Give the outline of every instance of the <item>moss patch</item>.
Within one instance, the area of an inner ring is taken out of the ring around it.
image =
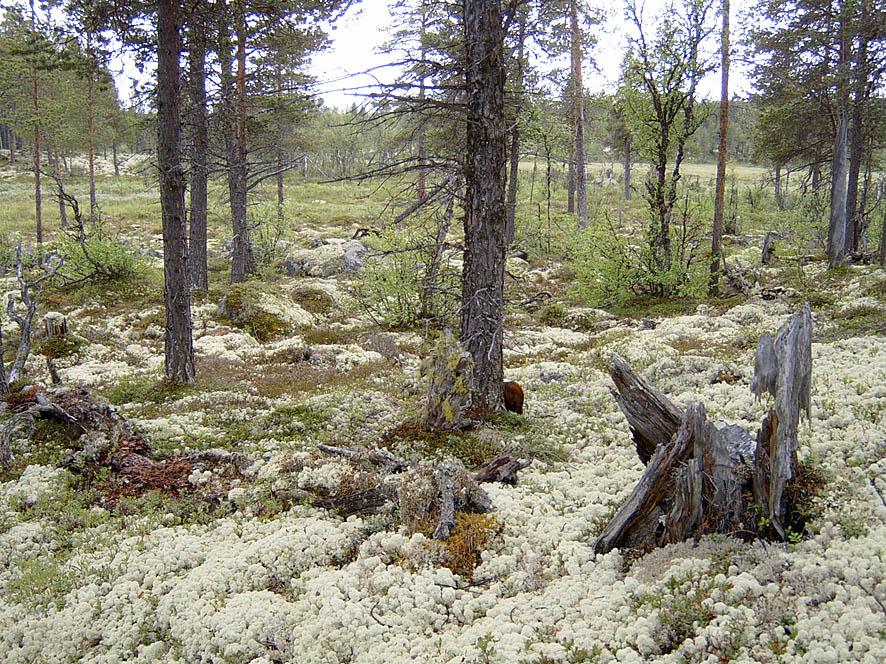
[[[382,435],[381,443],[384,447],[402,452],[409,451],[414,456],[434,458],[446,455],[456,457],[468,466],[479,467],[491,460],[502,452],[501,447],[490,440],[482,439],[472,432],[429,430],[421,420],[409,419]]]
[[[195,387],[172,382],[164,378],[159,380],[139,377],[123,378],[117,385],[105,392],[104,396],[114,405],[119,405],[129,403],[140,403],[159,404],[179,399],[197,391]]]

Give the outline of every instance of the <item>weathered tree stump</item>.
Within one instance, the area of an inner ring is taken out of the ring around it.
[[[761,265],[768,265],[772,263],[776,256],[774,243],[777,235],[774,231],[768,232],[764,238],[761,249]]]
[[[467,413],[471,405],[471,392],[473,381],[473,361],[470,355],[448,329],[443,332],[434,350],[422,365],[422,374],[427,376],[429,382],[425,421],[428,428],[439,430],[456,430],[465,428],[469,423]]]
[[[618,390],[616,398],[628,420],[640,457],[648,466],[630,497],[603,530],[594,548],[601,554],[622,546],[645,549],[709,533],[758,533],[757,517],[763,513],[780,537],[786,538],[785,490],[788,482],[797,475],[798,418],[801,408],[809,414],[811,378],[811,312],[808,304],[780,329],[774,341],[768,333],[760,339],[751,389],[758,396],[768,391],[776,401],[765,417],[754,446],[753,436],[736,425],[708,422],[703,404],[691,403],[683,414],[668,400],[637,376],[619,356],[613,356],[610,372]],[[754,503],[746,503],[743,497],[752,495]]]
[[[56,339],[64,339],[68,333],[68,325],[67,318],[62,314],[55,312],[49,312],[43,317],[44,331],[44,341],[50,341]],[[59,375],[55,362],[55,357],[51,353],[46,355],[46,363],[53,385],[60,385],[62,381]]]
[[[635,442],[638,455],[643,463],[647,464],[653,455],[657,447],[670,441],[680,425],[682,413],[675,405],[656,389],[640,377],[618,355],[613,354],[610,365],[610,375],[617,390],[612,393],[625,416]]]

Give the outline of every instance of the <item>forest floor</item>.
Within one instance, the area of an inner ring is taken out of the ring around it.
[[[174,389],[163,382],[163,309],[156,254],[139,280],[118,288],[92,287],[50,294],[47,305],[67,315],[79,347],[58,365],[64,384],[85,387],[116,405],[151,442],[156,460],[206,450],[237,452],[248,460],[232,470],[197,464],[178,490],[108,493],[109,477],[77,475],[59,465],[77,444],[61,431],[41,424],[31,443],[14,446],[15,460],[0,478],[0,662],[376,663],[407,662],[881,662],[886,656],[886,285],[882,269],[859,265],[828,273],[822,260],[803,265],[785,258],[759,270],[759,284],[746,296],[607,311],[577,305],[565,297],[570,271],[553,260],[509,258],[505,347],[506,377],[521,382],[527,395],[525,415],[510,415],[463,436],[417,440],[385,434],[421,412],[426,389],[419,368],[429,346],[421,333],[380,330],[356,305],[350,285],[355,275],[275,277],[255,284],[255,306],[285,322],[285,329],[235,324],[218,310],[227,268],[220,241],[213,244],[211,292],[193,303],[198,386]],[[703,400],[709,416],[756,429],[764,410],[749,391],[758,336],[775,330],[810,298],[814,315],[812,413],[800,426],[800,458],[824,483],[808,501],[806,531],[790,533],[789,543],[743,541],[738,534],[670,545],[638,558],[623,550],[595,556],[595,537],[630,493],[643,470],[605,370],[614,351],[680,405]],[[352,462],[319,454],[322,445],[387,447],[400,456],[427,463],[451,453],[473,468],[504,452],[534,459],[515,486],[485,485],[495,507],[490,518],[461,517],[453,538],[463,551],[434,542],[419,528],[407,529],[393,512],[347,516],[305,503],[303,490],[341,496],[365,480]],[[350,207],[318,184],[315,192],[300,194],[292,246],[306,250],[321,241],[346,241],[372,217],[365,203]],[[753,265],[760,259],[758,234],[730,243],[731,265]],[[157,211],[141,209],[142,241],[159,250]],[[38,344],[28,374],[42,385],[49,382]],[[554,294],[545,304],[521,304],[542,291]]]

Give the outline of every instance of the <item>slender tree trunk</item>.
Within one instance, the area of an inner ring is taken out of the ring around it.
[[[37,243],[43,243],[42,206],[41,161],[40,101],[40,87],[36,67],[32,70],[33,86],[33,92],[34,136],[33,153],[32,157],[34,177],[35,203],[36,235]],[[30,0],[31,22],[31,30],[36,33],[36,12],[34,0]]]
[[[505,178],[507,155],[506,137],[507,133],[504,97],[505,72],[504,53],[504,33],[500,0],[462,0],[466,51],[466,84],[468,100],[466,179],[464,230],[465,241],[461,322],[461,340],[475,362],[472,391],[473,405],[480,410],[503,411],[503,343],[505,237],[506,221]]]
[[[10,164],[16,164],[17,137],[11,128],[9,131],[9,136],[10,142],[9,142]]]
[[[189,73],[190,83],[189,88],[191,107],[191,123],[193,135],[193,149],[190,161],[190,190],[189,269],[191,286],[206,292],[208,287],[207,228],[208,189],[208,152],[209,148],[206,91],[206,76],[205,65],[207,44],[206,25],[197,12],[193,12],[189,33]]]
[[[781,166],[777,164],[775,165],[774,180],[774,192],[776,205],[779,210],[784,208],[782,189]]]
[[[846,252],[847,220],[846,213],[847,177],[848,166],[847,161],[848,119],[845,109],[840,109],[838,123],[835,139],[832,169],[830,217],[827,242],[828,265],[831,269],[837,267],[845,262]]]
[[[632,163],[631,152],[632,148],[630,138],[628,138],[625,144],[623,158],[623,176],[624,196],[626,201],[630,201],[632,197],[632,187],[631,183],[632,171]]]
[[[90,70],[88,74],[87,87],[87,148],[88,170],[89,190],[90,212],[90,219],[94,220],[97,208],[97,203],[95,177],[95,154],[94,139],[95,135],[94,118],[95,86],[95,76],[94,71],[95,65],[95,61],[91,53],[91,37],[87,36],[87,49],[90,53]]]
[[[58,197],[58,202],[60,221],[60,227],[63,229],[67,229],[68,227],[65,201],[61,190],[61,186],[59,186]],[[59,183],[62,181],[62,174],[60,160],[57,150],[53,150],[53,154],[54,170],[55,176]]]
[[[285,155],[282,140],[278,140],[276,143],[275,155],[277,172],[276,173],[277,215],[278,222],[282,224],[285,218],[285,194],[284,187]],[[281,66],[278,62],[276,69],[276,79],[278,94],[282,96],[278,98],[278,102],[282,107],[283,101],[282,97],[283,83],[283,75]],[[283,130],[282,123],[279,123],[277,129],[282,138]]]
[[[507,219],[506,242],[509,247],[515,241],[515,226],[518,186],[520,151],[520,138],[519,117],[521,112],[523,100],[523,64],[526,21],[525,16],[521,13],[519,21],[516,72],[517,70],[516,81],[517,88],[515,94],[514,117],[512,121],[509,176],[507,199]]]
[[[729,19],[730,8],[729,0],[722,0],[721,61],[721,95],[719,113],[719,134],[718,155],[715,192],[715,204],[712,235],[711,264],[711,273],[709,285],[709,294],[716,295],[718,291],[721,267],[722,239],[724,220],[724,210],[728,141],[729,99],[728,83],[730,62]]]
[[[423,201],[427,198],[426,185],[426,129],[424,117],[419,117],[418,136],[418,144],[417,148],[418,154],[418,173],[416,191],[418,200]],[[427,27],[427,15],[423,10],[421,15],[420,36],[421,47],[420,52],[420,64],[422,71],[419,81],[419,105],[423,107],[426,94],[426,87],[425,66],[426,52],[425,43]]]
[[[571,63],[573,98],[574,143],[576,214],[579,228],[587,228],[588,220],[586,184],[586,173],[584,139],[584,106],[582,68],[581,34],[578,19],[578,0],[571,0],[570,4],[571,40]]]
[[[119,177],[120,175],[119,159],[118,152],[118,144],[116,138],[112,143],[112,155],[114,172],[115,176]]]
[[[575,213],[575,169],[574,146],[574,141],[570,140],[567,175],[567,213],[571,215]],[[560,172],[558,168],[557,175],[558,182]]]
[[[164,299],[166,314],[165,349],[165,367],[167,379],[178,383],[191,384],[195,382],[195,375],[188,267],[187,225],[185,215],[185,178],[181,161],[180,89],[181,83],[179,56],[181,51],[180,24],[180,11],[177,0],[158,0],[157,124],[158,130],[157,141],[164,252]]]
[[[846,204],[847,231],[846,244],[846,253],[858,250],[860,238],[861,210],[858,205],[859,176],[864,158],[864,140],[863,125],[864,108],[867,96],[868,44],[868,31],[867,26],[871,0],[862,0],[858,32],[859,42],[855,58],[853,77],[853,99],[849,132],[849,158]]]
[[[234,78],[230,39],[225,37],[219,55],[222,68],[225,126],[225,138],[227,158],[229,194],[232,220],[233,242],[231,283],[241,282],[256,270],[247,215],[247,203],[246,92],[245,82],[246,50],[245,44],[246,30],[242,1],[234,4],[235,29],[237,38],[236,54],[237,70]]]

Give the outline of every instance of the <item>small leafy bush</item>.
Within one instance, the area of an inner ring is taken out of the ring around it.
[[[58,242],[58,250],[66,258],[62,272],[65,277],[74,282],[84,282],[88,281],[103,282],[125,281],[137,277],[144,265],[142,257],[132,248],[116,236],[109,233],[100,220],[91,229],[63,234]]]
[[[419,220],[404,227],[391,228],[372,241],[373,254],[366,259],[353,292],[361,307],[377,324],[390,329],[409,329],[417,327],[424,320],[434,320],[439,327],[453,316],[459,290],[459,276],[447,266],[444,252],[436,250],[433,223]]]

